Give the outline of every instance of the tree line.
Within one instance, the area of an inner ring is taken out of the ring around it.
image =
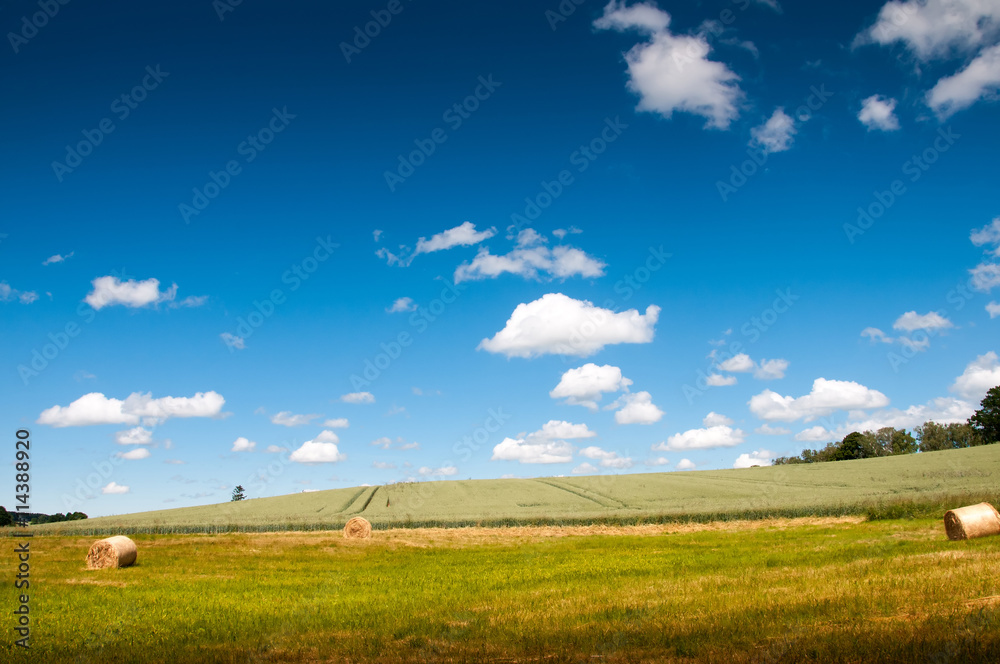
[[[972,447],[1000,442],[1000,385],[990,389],[982,401],[979,409],[964,423],[941,424],[929,421],[914,429],[915,436],[904,429],[884,427],[874,431],[854,432],[847,434],[840,442],[831,442],[821,449],[806,449],[799,456],[781,457],[773,460],[774,465],[800,464],[869,458]]]
[[[19,521],[26,521],[31,524],[39,524],[55,522],[71,521],[87,519],[89,517],[84,513],[80,512],[58,513],[51,515],[36,513],[12,513],[6,510],[4,506],[0,506],[0,527],[9,526],[13,525],[15,518]]]

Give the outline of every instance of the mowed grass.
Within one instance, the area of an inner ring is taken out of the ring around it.
[[[590,662],[1000,662],[1000,537],[948,542],[939,519],[865,522],[859,518],[815,519],[624,527],[411,529],[377,531],[371,541],[346,540],[338,533],[186,535],[137,535],[139,565],[121,570],[86,571],[83,558],[93,538],[38,536],[32,540],[32,650],[26,655],[3,638],[3,661],[59,662],[415,662],[419,661]],[[10,616],[14,606],[13,585],[4,583],[2,614]],[[0,556],[1,578],[14,578],[12,555]]]
[[[728,470],[580,477],[426,482],[322,491],[204,506],[107,517],[42,526],[38,533],[148,533],[340,529],[351,516],[365,516],[378,530],[391,527],[603,523],[637,523],[817,515],[928,513],[940,507],[957,506],[951,498],[958,495],[976,500],[1000,497],[1000,444],[974,448],[844,462]]]

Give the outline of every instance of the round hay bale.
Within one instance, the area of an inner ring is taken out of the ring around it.
[[[364,518],[360,517],[352,517],[346,524],[344,528],[344,537],[351,539],[366,539],[371,537],[372,528],[370,522]]]
[[[113,536],[93,543],[88,552],[86,560],[88,569],[98,569],[126,567],[134,564],[137,558],[137,548],[135,544],[130,538],[123,536]]]
[[[1000,535],[1000,513],[991,505],[986,502],[947,511],[944,517],[944,521],[947,535],[950,540],[961,540],[993,535]]]

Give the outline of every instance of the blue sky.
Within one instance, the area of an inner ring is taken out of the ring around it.
[[[252,497],[406,480],[682,471],[745,466],[834,440],[855,429],[965,420],[999,376],[1000,207],[996,197],[1000,68],[1000,3],[959,0],[822,4],[751,0],[704,2],[423,3],[375,2],[100,4],[6,3],[3,69],[10,95],[2,110],[4,218],[0,226],[4,423],[32,430],[32,506],[40,512],[80,510],[97,515],[221,502],[241,483]]]

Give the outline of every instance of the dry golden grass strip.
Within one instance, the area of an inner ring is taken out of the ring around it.
[[[350,539],[367,539],[371,537],[372,529],[370,522],[366,519],[362,517],[353,517],[347,523],[344,528],[344,537]]]
[[[945,513],[944,520],[946,532],[949,539],[954,540],[962,540],[993,535],[1000,535],[1000,513],[991,505],[986,502],[951,510]]]
[[[135,544],[130,538],[123,536],[115,536],[92,543],[86,558],[88,570],[126,567],[135,563],[137,556],[137,548]]]

